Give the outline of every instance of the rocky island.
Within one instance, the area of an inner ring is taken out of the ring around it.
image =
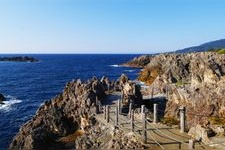
[[[32,57],[25,56],[21,57],[23,56],[20,56],[16,57],[0,57],[0,61],[7,61],[22,62],[37,62],[40,61]]]

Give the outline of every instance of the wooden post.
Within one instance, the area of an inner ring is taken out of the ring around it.
[[[118,120],[119,114],[118,107],[115,107],[115,125],[118,125]]]
[[[185,132],[185,108],[186,107],[182,106],[180,108],[180,131],[181,133]]]
[[[119,98],[118,103],[118,111],[120,115],[121,113],[121,100]]]
[[[96,95],[96,105],[98,105],[98,97]]]
[[[141,105],[141,113],[144,113],[145,111],[145,105]]]
[[[168,100],[169,96],[168,89],[168,85],[166,85],[166,97]]]
[[[109,83],[107,83],[107,88],[109,94],[110,92],[110,87]]]
[[[131,113],[131,131],[134,132],[134,110],[132,108]]]
[[[124,96],[124,92],[122,88],[121,97],[121,104],[123,102]]]
[[[107,104],[106,109],[106,120],[108,124],[109,122],[109,116],[110,118],[109,114],[110,116],[109,107]]]
[[[154,92],[154,84],[152,85],[151,98],[153,98]]]
[[[147,131],[146,116],[145,109],[145,105],[143,105],[141,106],[142,118],[142,133],[143,143],[147,143]]]
[[[120,113],[120,99],[118,99],[117,104],[117,106],[119,110],[119,115]]]
[[[97,95],[96,98],[96,114],[99,114],[99,103]]]
[[[191,139],[189,141],[188,149],[194,149],[194,141],[195,140]]]
[[[104,113],[104,118],[106,121],[106,106],[103,107],[104,111],[103,109]]]
[[[131,118],[131,113],[132,107],[132,103],[130,103],[129,106],[129,118]]]
[[[158,121],[158,111],[157,113],[158,109],[158,104],[154,104],[153,116],[154,118],[153,119],[153,123],[157,123]]]
[[[98,106],[99,113],[102,113],[102,108],[101,101],[99,101]]]

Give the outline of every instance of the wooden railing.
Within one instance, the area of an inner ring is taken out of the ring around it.
[[[153,107],[153,119],[152,124],[147,120],[147,116],[146,114],[148,110],[146,109],[145,105],[142,105],[141,108],[140,115],[141,113],[141,122],[137,122],[140,121],[139,119],[135,120],[135,111],[133,108],[131,103],[130,102],[128,114],[125,116],[127,120],[123,120],[123,122],[122,123],[122,118],[120,118],[122,115],[122,107],[121,100],[118,100],[116,106],[112,106],[108,105],[102,106],[100,102],[97,98],[96,100],[96,114],[103,114],[104,118],[104,120],[108,123],[109,123],[111,119],[113,121],[115,126],[119,126],[126,123],[126,124],[130,124],[130,131],[135,132],[135,128],[137,128],[142,132],[141,134],[143,142],[143,143],[147,143],[147,141],[148,135],[160,148],[165,149],[154,137],[149,134],[148,133],[147,125],[151,127],[151,129],[152,129],[156,130],[169,139],[176,141],[176,142],[184,144],[188,146],[188,149],[194,149],[195,147],[195,140],[191,139],[189,139],[188,143],[175,138],[168,135],[164,133],[157,128],[153,126],[153,124],[157,124],[159,121],[159,117],[158,115],[160,110],[158,108],[158,104],[154,104]],[[180,122],[180,133],[184,133],[186,130],[186,108],[182,106],[179,110]],[[210,143],[213,144],[220,144],[218,143]],[[141,124],[141,126],[137,126],[139,125],[137,123]],[[225,141],[224,142],[220,142],[220,143],[224,143]]]

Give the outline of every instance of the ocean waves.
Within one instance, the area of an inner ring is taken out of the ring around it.
[[[137,75],[138,69],[135,68],[125,67],[119,65],[137,56],[137,55],[90,55],[61,55],[31,55],[41,61],[37,63],[0,63],[0,89],[1,93],[5,93],[6,101],[4,101],[5,104],[0,105],[0,149],[7,149],[13,137],[18,131],[20,126],[32,117],[40,106],[44,101],[49,100],[54,97],[62,91],[66,83],[75,79],[87,80],[95,76],[99,78],[103,76],[107,76],[110,80],[116,80],[124,72],[131,80],[136,79]],[[133,72],[131,70],[137,70]]]
[[[16,103],[20,103],[23,101],[18,99],[17,99],[14,97],[10,95],[9,95],[7,96],[6,97],[6,101],[2,102],[5,104],[0,104],[0,111],[8,112],[8,111],[12,110],[13,105],[18,104]]]
[[[120,65],[116,64],[112,65],[108,65],[111,67],[122,67]]]

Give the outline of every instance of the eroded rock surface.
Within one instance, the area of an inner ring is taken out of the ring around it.
[[[100,100],[106,97],[104,87],[101,81],[96,78],[90,79],[90,81],[83,83],[79,80],[73,81],[68,83],[64,89],[63,93],[48,101],[38,109],[35,116],[29,121],[21,127],[19,132],[14,138],[10,146],[11,149],[44,149],[54,147],[58,145],[57,140],[62,137],[66,136],[73,133],[83,126],[86,126],[81,124],[81,119],[87,119],[92,116],[95,110],[95,106],[96,96]]]
[[[153,57],[152,55],[141,55],[143,56],[136,57],[126,63],[125,63],[121,65],[131,67],[144,68],[149,62],[150,64],[150,62]]]
[[[98,148],[102,147],[102,144],[109,144],[103,142],[109,142],[107,141],[103,141],[100,143],[95,139],[101,134],[105,134],[104,137],[113,138],[106,136],[112,134],[106,129],[106,125],[101,125],[97,122],[95,118],[96,112],[96,100],[102,101],[106,100],[106,94],[110,94],[114,90],[117,85],[113,82],[109,81],[109,78],[104,77],[100,80],[94,77],[86,82],[82,82],[78,79],[68,83],[61,94],[50,100],[45,102],[37,111],[34,117],[26,123],[21,127],[19,133],[14,137],[12,142],[10,145],[10,149],[70,149],[77,148],[81,149],[94,148]],[[121,91],[126,83],[128,83],[128,78],[126,75],[122,75],[118,80],[119,91]],[[136,91],[132,96],[136,98],[140,96],[140,90],[136,89]],[[134,148],[138,148],[142,146],[137,146]],[[136,86],[132,84],[132,88]]]
[[[96,123],[94,128],[89,128],[86,130],[86,134],[83,134],[85,135],[79,137],[75,142],[75,148],[78,149],[124,149],[140,149],[149,148],[141,142],[139,138],[137,137],[132,133],[125,133],[120,129],[116,127],[110,127],[103,124]]]
[[[216,117],[221,118],[225,117],[225,104],[224,100],[225,86],[225,55],[214,52],[202,52],[198,53],[178,54],[162,54],[152,57],[150,63],[147,64],[144,70],[140,73],[139,80],[140,80],[146,83],[150,86],[148,90],[150,95],[153,91],[154,94],[164,93],[165,95],[168,90],[168,100],[166,104],[166,109],[162,111],[164,111],[165,116],[178,117],[179,111],[180,106],[185,106],[187,111],[187,124],[189,128],[198,124],[203,125],[212,124],[209,120],[210,117]]]

